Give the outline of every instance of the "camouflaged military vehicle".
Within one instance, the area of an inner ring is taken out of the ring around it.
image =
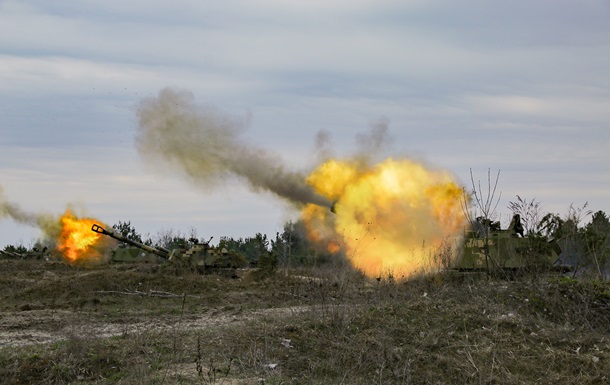
[[[507,229],[472,229],[467,231],[464,238],[464,244],[461,257],[456,268],[462,271],[488,271],[496,269],[512,271],[523,269],[561,269],[560,260],[561,249],[557,243],[540,236],[530,236],[524,235],[519,216],[515,215],[511,223]]]
[[[110,229],[105,229],[99,225],[95,224],[92,227],[92,231],[105,235],[131,246],[132,247],[118,247],[113,251],[112,258],[112,262],[155,262],[166,263],[178,268],[182,268],[191,269],[203,274],[218,274],[226,276],[234,276],[237,269],[245,266],[246,262],[243,256],[230,252],[225,248],[218,249],[210,246],[209,243],[211,239],[207,242],[196,244],[186,249],[179,248],[171,250],[161,247],[154,247],[135,241],[120,234]]]

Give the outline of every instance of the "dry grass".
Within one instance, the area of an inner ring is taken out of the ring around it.
[[[232,280],[220,277],[169,273],[151,266],[78,268],[41,262],[0,261],[2,300],[0,367],[0,382],[7,384],[51,383],[58,384],[521,384],[597,384],[610,382],[610,286],[609,282],[580,281],[548,275],[506,280],[443,275],[406,282],[368,280],[350,271],[303,270],[277,273],[273,278]]]

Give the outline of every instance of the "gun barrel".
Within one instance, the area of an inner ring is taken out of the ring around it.
[[[0,250],[0,255],[8,257],[10,257],[12,256],[8,253],[10,252],[6,252],[2,250]]]
[[[334,214],[336,214],[336,205],[338,201],[336,200],[334,201],[333,201],[330,207],[330,212]]]
[[[20,258],[22,257],[21,254],[14,252],[4,250],[0,250],[0,255],[3,255],[10,258]]]
[[[155,254],[167,259],[171,253],[168,249],[161,247],[154,247],[146,245],[128,238],[111,230],[106,229],[94,223],[91,230],[97,233],[103,234],[122,242],[126,243],[144,250],[151,253]]]

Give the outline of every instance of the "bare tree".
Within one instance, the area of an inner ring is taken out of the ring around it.
[[[484,239],[484,243],[483,252],[485,256],[487,270],[489,273],[490,253],[489,231],[499,226],[499,223],[492,220],[496,217],[496,212],[502,193],[497,191],[500,174],[499,169],[494,180],[492,181],[491,172],[488,168],[486,189],[484,190],[480,180],[475,183],[472,169],[470,169],[470,174],[472,190],[468,191],[464,189],[463,200],[463,210],[468,221],[477,237]]]
[[[485,193],[482,187],[480,180],[475,183],[472,169],[470,169],[470,173],[472,188],[470,191],[464,190],[463,199],[463,209],[468,221],[474,230],[483,236],[488,235],[489,229],[495,226],[493,220],[496,216],[496,210],[501,196],[501,192],[496,196],[500,173],[499,169],[493,183],[491,179],[491,170],[488,168],[487,179],[487,187]]]
[[[519,214],[521,222],[526,235],[538,235],[541,231],[541,217],[546,218],[542,214],[542,207],[540,202],[535,200],[535,198],[528,202],[526,199],[524,199],[517,195],[517,202],[510,201],[508,207],[512,212],[514,214]]]

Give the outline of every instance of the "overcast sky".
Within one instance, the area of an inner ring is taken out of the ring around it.
[[[298,1],[170,1],[146,0],[116,1],[54,1],[0,0],[0,183],[6,199],[27,211],[61,215],[69,204],[108,224],[130,220],[140,233],[154,235],[163,230],[196,231],[200,237],[251,236],[260,231],[273,238],[287,220],[297,218],[284,202],[269,194],[254,193],[237,180],[209,192],[195,187],[179,175],[158,172],[139,156],[134,146],[138,106],[143,98],[156,97],[166,86],[191,92],[197,102],[249,122],[243,137],[254,147],[267,150],[295,170],[306,171],[315,165],[316,133],[329,132],[335,156],[347,156],[357,150],[356,136],[382,120],[389,124],[388,156],[408,157],[451,172],[468,187],[471,173],[486,184],[487,171],[501,171],[498,189],[503,193],[497,210],[503,221],[509,217],[507,206],[519,196],[540,201],[544,211],[565,215],[571,205],[610,212],[610,3],[606,0],[491,1],[377,0]],[[0,245],[33,243],[40,231],[5,218],[0,219]]]

